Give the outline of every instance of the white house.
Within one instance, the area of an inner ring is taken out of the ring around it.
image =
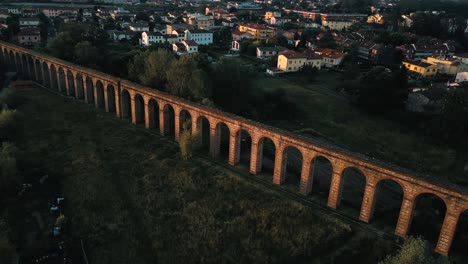
[[[134,32],[140,32],[149,31],[149,26],[147,22],[141,22],[137,23],[133,23],[129,25],[129,30],[133,31]]]
[[[154,43],[164,43],[165,41],[164,35],[159,32],[143,32],[142,35],[142,45],[147,46],[148,46]]]
[[[287,49],[284,47],[280,46],[276,46],[274,47],[257,47],[256,54],[257,58],[262,59],[276,58],[279,53],[284,51]]]
[[[332,49],[324,48],[315,48],[314,53],[318,55],[322,58],[322,65],[325,67],[332,68],[341,65],[346,55],[346,54],[343,53]]]
[[[184,39],[187,40],[192,40],[201,45],[206,45],[213,44],[213,33],[208,31],[199,29],[195,29],[191,30],[187,29],[186,31],[185,29],[185,34]]]
[[[129,31],[116,31],[113,33],[113,37],[114,41],[118,41],[126,39],[127,40],[131,40],[132,38],[135,34],[135,32]]]
[[[173,51],[177,54],[180,55],[188,54],[193,53],[197,53],[198,51],[198,44],[195,42],[191,40],[187,40],[186,42],[185,40],[180,43],[173,43],[172,46]]]
[[[286,17],[271,17],[270,22],[268,22],[272,25],[275,25],[280,26],[285,24],[286,23],[292,22],[291,21],[291,19]]]
[[[24,17],[19,19],[19,24],[20,28],[29,27],[35,27],[39,26],[40,22],[39,18],[33,17]]]
[[[456,74],[455,82],[459,83],[463,82],[467,82],[468,80],[468,72],[460,72]]]
[[[185,40],[185,32],[181,29],[175,30],[175,29],[171,31],[172,36],[173,35],[177,35],[178,39],[177,41],[180,42],[184,40]]]

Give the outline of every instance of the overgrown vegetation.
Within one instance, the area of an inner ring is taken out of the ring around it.
[[[271,263],[323,261],[328,263],[337,256],[335,251],[343,252],[350,246],[354,248],[348,259],[359,258],[355,246],[345,244],[357,234],[349,225],[335,219],[318,215],[310,209],[213,167],[197,159],[182,161],[177,147],[153,135],[78,102],[71,103],[43,91],[32,89],[18,91],[19,105],[18,111],[23,113],[21,121],[27,129],[18,144],[20,165],[19,172],[33,179],[45,174],[58,183],[68,202],[67,219],[76,237],[84,240],[88,256],[93,263],[118,263],[191,262],[218,263],[222,262]],[[381,249],[361,263],[375,263],[393,250],[391,245],[376,237],[371,240],[361,240],[358,251],[372,244],[379,245]]]
[[[410,237],[405,241],[400,250],[396,255],[386,257],[384,261],[380,262],[380,264],[449,264],[450,262],[446,257],[438,256],[432,252],[431,246],[428,243],[428,242],[420,238],[416,238]]]

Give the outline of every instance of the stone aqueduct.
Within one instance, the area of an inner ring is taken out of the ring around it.
[[[311,193],[314,162],[318,157],[326,158],[332,166],[332,175],[328,203],[329,207],[335,209],[340,205],[344,171],[348,168],[358,169],[364,176],[366,181],[359,219],[367,224],[373,216],[377,184],[385,180],[390,180],[399,184],[403,191],[403,197],[395,232],[397,236],[403,237],[407,235],[411,223],[416,199],[419,195],[427,193],[437,196],[445,203],[446,212],[435,251],[444,255],[448,254],[460,216],[468,207],[468,196],[465,192],[453,187],[433,183],[370,160],[365,157],[318,143],[306,138],[230,114],[178,98],[156,90],[152,89],[87,68],[82,67],[8,43],[0,42],[0,61],[24,76],[44,85],[93,104],[115,114],[119,118],[129,117],[134,124],[144,123],[147,128],[155,128],[155,119],[159,119],[159,128],[162,135],[167,134],[169,125],[173,126],[175,140],[178,140],[183,121],[181,116],[190,114],[192,134],[200,130],[203,117],[209,122],[210,136],[209,143],[211,155],[215,157],[220,153],[221,125],[225,124],[229,130],[229,165],[236,165],[239,161],[241,131],[247,132],[251,136],[250,173],[256,174],[261,171],[263,144],[264,139],[268,138],[274,143],[276,155],[274,161],[273,183],[279,185],[285,182],[286,150],[289,146],[295,148],[302,154],[302,165],[299,192],[305,195]],[[168,111],[173,111],[173,120],[168,122]]]

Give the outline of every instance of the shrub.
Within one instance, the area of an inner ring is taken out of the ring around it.
[[[440,256],[436,257],[432,252],[429,243],[425,240],[418,238],[409,237],[404,243],[401,248],[398,254],[391,256],[387,256],[384,261],[380,262],[380,264],[437,264],[450,263],[448,259]]]

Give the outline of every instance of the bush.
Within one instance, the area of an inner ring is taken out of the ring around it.
[[[17,125],[17,124],[15,120],[16,114],[17,114],[15,110],[3,109],[5,110],[0,110],[0,142],[8,140],[12,138],[16,131]]]
[[[6,191],[8,190],[12,190],[14,186],[20,182],[17,177],[16,156],[17,149],[12,143],[4,142],[0,147],[0,192]]]
[[[185,161],[191,158],[195,147],[198,145],[199,137],[198,133],[192,135],[189,130],[184,129],[183,133],[180,136],[179,141],[179,145],[182,157]]]
[[[404,243],[399,252],[399,253],[393,256],[387,256],[384,261],[380,262],[380,264],[435,264],[450,263],[448,259],[444,257],[440,256],[435,256],[431,249],[429,243],[425,240],[418,238],[409,237]]]

